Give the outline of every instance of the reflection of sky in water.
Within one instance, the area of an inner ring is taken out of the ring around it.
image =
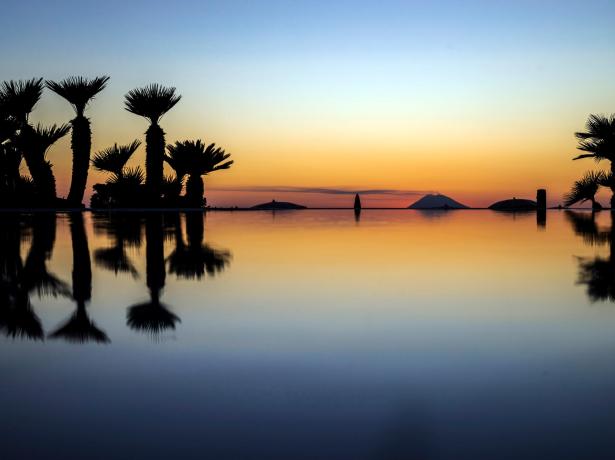
[[[70,458],[381,458],[608,458],[615,447],[615,397],[612,390],[615,380],[615,304],[588,301],[586,286],[577,285],[578,257],[609,256],[609,246],[588,246],[574,231],[562,212],[549,212],[546,229],[537,229],[535,214],[510,216],[484,211],[451,212],[434,218],[417,212],[365,211],[357,224],[351,211],[307,211],[295,213],[210,213],[205,220],[204,245],[231,254],[225,269],[199,280],[179,279],[167,271],[160,301],[182,321],[156,336],[127,327],[127,307],[149,301],[145,231],[141,247],[124,246],[138,275],[116,274],[95,264],[95,251],[118,243],[104,231],[93,231],[91,215],[85,221],[92,262],[92,299],[86,306],[89,317],[112,341],[106,345],[79,345],[56,339],[37,342],[3,339],[0,354],[3,382],[0,388],[1,422],[6,458],[64,456]],[[76,309],[71,298],[32,297],[32,305],[47,334],[66,322]],[[71,285],[73,260],[68,219],[59,217],[54,255],[47,265],[50,272]],[[172,225],[164,231],[164,258],[177,249]],[[181,218],[182,241],[188,245],[187,220]],[[605,212],[597,217],[600,228],[611,225]],[[28,254],[30,239],[22,244],[22,257]]]

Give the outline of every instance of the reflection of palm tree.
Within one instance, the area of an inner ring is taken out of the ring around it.
[[[34,311],[32,307],[28,293],[23,290],[19,290],[15,299],[15,303],[11,307],[8,315],[6,319],[6,335],[12,338],[21,338],[33,340],[44,340],[44,334],[40,320]]]
[[[231,256],[230,252],[226,250],[217,250],[204,243],[204,215],[200,212],[190,212],[186,214],[186,231],[188,239],[188,244],[184,244],[178,216],[177,223],[178,227],[176,231],[175,245],[175,249],[168,259],[170,273],[176,274],[179,278],[190,279],[201,279],[207,271],[208,276],[213,276],[217,273],[223,271],[230,262]]]
[[[3,249],[0,253],[0,328],[7,336],[14,338],[25,338],[33,340],[40,340],[44,338],[42,327],[39,319],[33,310],[27,289],[23,285],[23,267],[20,252],[21,233],[20,224],[20,219],[18,215],[5,215],[0,221],[0,243]]]
[[[33,215],[32,230],[32,243],[24,265],[23,276],[23,282],[25,289],[29,292],[36,291],[39,297],[49,295],[56,297],[70,295],[70,291],[66,283],[62,281],[53,274],[49,273],[46,263],[52,256],[56,233],[56,217],[55,213],[38,213]]]
[[[160,119],[179,102],[181,96],[175,94],[175,88],[168,88],[155,84],[129,91],[125,97],[125,106],[126,110],[149,120],[150,125],[146,132],[146,186],[149,196],[153,201],[150,205],[158,205],[162,191],[163,175],[163,162],[165,147],[165,134],[159,124]]]
[[[578,149],[587,153],[581,154],[573,159],[591,158],[597,161],[606,160],[610,162],[611,173],[615,175],[615,114],[610,116],[598,115],[590,115],[586,124],[586,131],[575,134],[579,142]],[[613,192],[611,199],[611,209],[615,209],[615,182],[611,182],[610,187]]]
[[[134,278],[138,277],[138,273],[134,265],[126,253],[127,248],[141,246],[141,220],[140,216],[129,213],[113,213],[108,215],[94,214],[94,229],[98,232],[102,232],[113,240],[113,247],[97,249],[94,254],[94,257],[96,265],[108,270],[113,271],[116,275],[119,273],[129,273]]]
[[[69,77],[59,82],[47,81],[45,86],[68,101],[74,108],[76,116],[71,122],[72,128],[72,137],[71,144],[73,153],[72,176],[68,200],[72,206],[81,206],[87,182],[90,159],[91,143],[91,132],[90,121],[84,114],[86,107],[93,98],[104,89],[110,77],[105,76],[95,78],[90,80],[82,77]]]
[[[92,276],[88,242],[83,220],[83,213],[71,213],[70,218],[70,225],[73,259],[72,284],[72,297],[77,305],[77,309],[65,324],[49,335],[50,338],[63,338],[68,341],[81,343],[92,341],[103,343],[109,342],[107,335],[96,327],[95,323],[89,319],[86,309],[86,304],[91,298]]]
[[[132,306],[128,308],[127,322],[128,326],[135,330],[147,332],[156,335],[167,329],[174,329],[179,318],[168,310],[166,306],[160,302],[160,296],[165,284],[164,236],[163,217],[161,213],[147,214],[145,220],[146,250],[146,280],[150,295],[150,301]]]
[[[592,212],[578,212],[566,211],[565,215],[572,226],[574,233],[582,238],[585,244],[592,246],[597,245],[603,245],[609,243],[610,239],[610,232],[599,228],[595,219],[595,214]]]
[[[592,302],[606,300],[615,301],[615,230],[613,226],[607,231],[600,230],[596,223],[594,214],[586,214],[569,212],[566,214],[573,226],[575,233],[582,236],[585,242],[590,245],[597,245],[608,244],[609,248],[609,257],[579,258],[578,284],[583,284],[587,286],[587,295]]]

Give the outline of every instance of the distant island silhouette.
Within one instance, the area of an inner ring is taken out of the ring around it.
[[[527,199],[521,199],[514,198],[510,199],[499,201],[489,206],[489,209],[501,211],[531,211],[537,209],[537,205],[536,201],[531,200]]]
[[[407,208],[412,209],[420,209],[424,210],[433,209],[469,209],[469,207],[447,196],[440,194],[427,194]]]
[[[248,209],[259,210],[290,210],[307,209],[307,207],[305,206],[289,202],[283,202],[272,200],[271,202],[259,204],[252,207]]]

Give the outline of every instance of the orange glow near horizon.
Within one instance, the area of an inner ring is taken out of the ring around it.
[[[586,170],[596,166],[590,161],[571,162],[577,145],[572,132],[583,128],[584,115],[568,120],[553,120],[538,129],[531,130],[532,119],[511,126],[503,120],[494,120],[479,130],[470,121],[448,122],[446,136],[439,136],[431,120],[419,121],[407,126],[374,124],[371,130],[349,123],[332,130],[324,121],[314,121],[300,129],[287,126],[285,132],[255,128],[251,124],[237,128],[243,135],[235,136],[232,123],[226,124],[190,113],[179,105],[175,112],[168,114],[161,123],[166,132],[167,143],[186,138],[202,138],[207,142],[215,141],[231,153],[235,163],[230,170],[217,172],[205,177],[207,201],[212,206],[249,206],[272,199],[295,202],[314,207],[351,207],[353,195],[257,191],[269,187],[331,188],[349,190],[383,189],[400,190],[397,194],[361,195],[365,207],[407,207],[425,193],[436,192],[442,193],[472,207],[485,207],[497,200],[515,197],[534,199],[536,188],[547,188],[550,205],[557,205],[572,182]],[[127,143],[136,138],[143,140],[146,122],[122,110],[121,100],[113,110],[113,117],[104,116],[109,107],[98,109],[96,101],[89,113],[93,129],[93,152],[118,142]],[[71,163],[70,140],[68,136],[51,148],[48,157],[54,165],[59,196],[66,195],[69,186]],[[43,103],[42,117],[35,113],[32,119],[50,123],[58,118],[48,107],[58,108],[60,102],[47,95]],[[105,175],[91,169],[86,199],[88,203],[93,183],[105,181]],[[130,165],[144,164],[144,145],[132,159]],[[68,120],[72,114],[64,106],[61,116]],[[522,139],[517,136],[519,131],[526,133]]]

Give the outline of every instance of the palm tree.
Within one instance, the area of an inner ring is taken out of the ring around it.
[[[574,183],[569,193],[564,196],[565,206],[568,207],[580,202],[591,201],[593,210],[598,211],[603,207],[595,200],[595,196],[599,188],[606,176],[604,172],[600,171],[587,171],[583,177]]]
[[[18,195],[17,189],[20,177],[19,167],[22,159],[21,153],[15,146],[14,141],[17,130],[17,125],[16,121],[7,115],[2,113],[2,107],[0,101],[0,200],[1,206],[6,207],[14,205]]]
[[[98,152],[93,158],[92,163],[95,169],[112,174],[105,184],[94,184],[95,193],[91,198],[91,207],[111,207],[142,206],[142,186],[145,176],[140,167],[130,168],[125,166],[134,153],[142,145],[140,141],[136,140],[129,144],[118,146],[118,144]]]
[[[138,140],[134,140],[132,143],[125,145],[118,146],[117,142],[114,146],[97,152],[92,160],[92,164],[97,171],[108,172],[116,176],[117,178],[122,179],[123,177],[126,164],[142,143]]]
[[[591,114],[588,119],[585,132],[577,132],[575,135],[579,141],[578,149],[587,153],[579,155],[572,159],[592,158],[597,162],[604,160],[610,161],[610,165],[611,173],[615,173],[615,114],[608,116]],[[611,210],[615,211],[615,182],[612,182],[610,186],[613,193],[611,200]]]
[[[27,129],[29,115],[42,96],[43,88],[43,78],[24,80],[15,81],[13,80],[3,82],[0,88],[0,98],[5,111],[18,122],[19,129]]]
[[[20,137],[20,143],[26,163],[30,171],[35,187],[39,205],[47,206],[56,204],[56,186],[51,164],[46,158],[48,150],[52,145],[69,132],[70,126],[66,124],[60,126],[54,125],[46,128],[39,124],[36,127],[23,131]]]
[[[165,188],[170,199],[168,205],[176,207],[180,204],[180,199],[179,197],[183,189],[185,176],[188,174],[190,162],[190,158],[186,155],[187,151],[186,149],[176,149],[174,145],[167,145],[167,154],[165,154],[164,159],[175,172],[175,177],[165,177]]]
[[[72,128],[71,144],[73,155],[72,177],[68,199],[69,204],[73,206],[81,206],[86,186],[90,161],[91,143],[91,132],[90,121],[84,114],[85,109],[94,97],[104,89],[110,77],[104,76],[91,79],[80,77],[70,77],[58,82],[46,80],[46,87],[65,99],[73,106],[76,116],[71,122]]]
[[[168,146],[169,155],[164,158],[172,167],[177,168],[178,175],[184,171],[190,176],[186,185],[186,202],[189,207],[202,207],[204,204],[204,186],[202,176],[214,171],[230,168],[234,160],[225,161],[232,155],[226,153],[222,148],[216,147],[213,143],[207,146],[200,140],[193,141],[188,140],[181,142],[177,142],[173,145]]]
[[[179,102],[181,96],[175,94],[176,88],[169,88],[156,84],[151,84],[145,87],[132,90],[125,95],[125,106],[126,110],[149,120],[150,125],[146,132],[146,188],[151,201],[150,205],[158,205],[161,198],[163,178],[163,161],[165,149],[165,133],[159,125],[160,119]]]
[[[23,155],[22,140],[34,129],[29,123],[29,116],[41,97],[44,88],[42,78],[35,79],[4,81],[0,87],[0,102],[1,110],[0,116],[3,120],[2,134],[0,143],[4,143],[5,158],[8,167],[12,172],[10,182],[18,188],[22,182],[21,177],[15,177],[15,162],[18,168]],[[23,193],[18,193],[14,196],[22,202],[27,201]],[[10,144],[5,143],[10,139]],[[26,203],[30,206],[34,203]]]

